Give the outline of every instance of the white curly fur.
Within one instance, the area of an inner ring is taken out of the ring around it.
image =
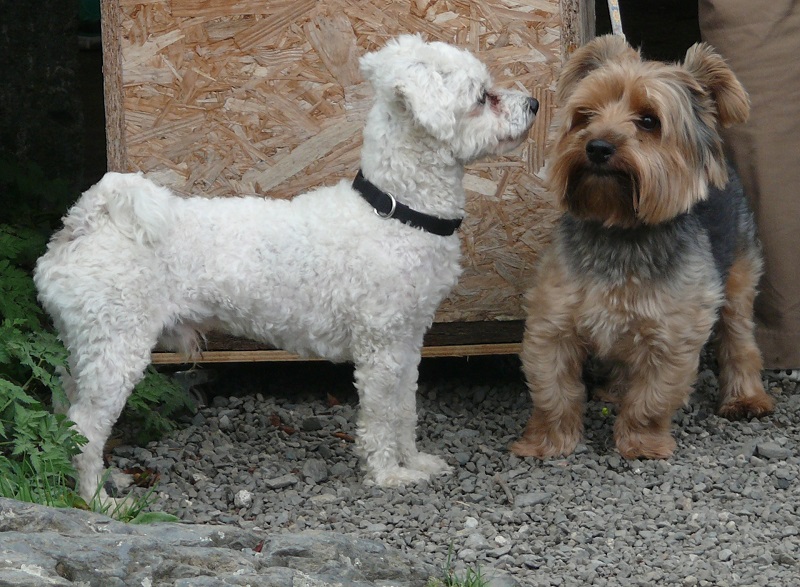
[[[67,414],[89,441],[76,459],[81,495],[90,499],[102,474],[102,449],[131,391],[150,361],[151,350],[160,339],[191,349],[198,334],[211,328],[269,343],[283,349],[338,361],[353,361],[360,402],[357,444],[369,478],[382,486],[413,482],[450,469],[441,458],[418,452],[415,444],[417,371],[423,337],[440,303],[460,275],[458,236],[442,237],[379,216],[346,181],[284,201],[252,197],[222,198],[178,197],[139,174],[108,173],[73,205],[36,267],[35,280],[42,301],[70,352],[69,373],[63,373],[71,405]],[[375,88],[376,100],[365,127],[362,166],[365,177],[412,208],[448,219],[464,214],[463,165],[479,157],[506,152],[523,141],[536,113],[536,102],[522,93],[492,89],[487,68],[468,52],[440,43],[425,43],[419,36],[403,36],[361,59],[362,72]]]

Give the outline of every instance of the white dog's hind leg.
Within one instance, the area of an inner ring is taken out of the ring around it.
[[[101,485],[103,474],[103,449],[133,387],[141,378],[150,360],[151,345],[143,341],[135,342],[135,334],[129,332],[127,340],[124,335],[101,342],[94,339],[92,356],[76,359],[77,367],[73,373],[77,394],[68,412],[68,417],[88,440],[74,460],[78,475],[78,487],[81,497],[88,502],[94,497],[98,497],[102,503],[111,503]]]

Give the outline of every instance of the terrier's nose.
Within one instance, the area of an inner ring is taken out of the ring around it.
[[[528,107],[530,111],[534,114],[538,113],[539,105],[539,101],[532,97],[528,99]]]
[[[617,148],[611,143],[601,139],[595,139],[588,142],[586,146],[586,152],[590,161],[596,164],[605,164],[614,154]]]

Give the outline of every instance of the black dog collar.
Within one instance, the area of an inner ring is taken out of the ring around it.
[[[355,190],[359,192],[366,201],[370,203],[378,215],[385,218],[393,218],[411,226],[441,236],[450,236],[458,229],[463,219],[444,219],[414,210],[396,200],[394,196],[381,190],[364,177],[360,169],[352,185]]]

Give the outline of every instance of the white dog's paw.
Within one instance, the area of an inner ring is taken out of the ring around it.
[[[423,472],[432,475],[446,474],[452,472],[452,467],[446,463],[444,459],[435,455],[420,452],[415,455],[406,461],[408,468]]]
[[[429,480],[430,474],[426,472],[396,465],[388,468],[373,472],[370,476],[372,482],[376,485],[384,487],[397,487]]]

